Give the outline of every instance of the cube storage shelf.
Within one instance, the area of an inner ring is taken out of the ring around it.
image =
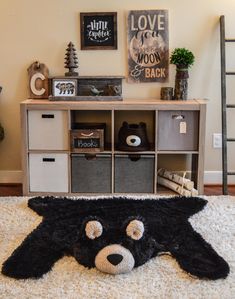
[[[206,107],[205,101],[201,100],[175,101],[164,101],[153,99],[138,100],[132,99],[125,99],[121,101],[80,101],[70,102],[63,101],[55,102],[47,100],[29,100],[21,102],[22,144],[23,191],[24,195],[65,195],[108,194],[145,193],[151,194],[164,193],[172,193],[172,191],[161,188],[157,183],[157,171],[161,166],[170,170],[187,170],[191,175],[199,194],[203,194],[204,154],[204,150]],[[100,152],[75,153],[71,150],[70,141],[70,131],[76,127],[76,123],[92,123],[105,123],[104,150]],[[118,132],[124,121],[131,123],[145,122],[150,146],[150,150],[133,152],[119,150],[117,146],[118,142]]]

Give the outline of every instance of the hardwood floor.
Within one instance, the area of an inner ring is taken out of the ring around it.
[[[22,184],[12,184],[8,183],[10,184],[0,184],[0,196],[22,196],[23,194],[22,188]]]
[[[22,189],[22,185],[20,184],[0,184],[0,196],[22,196],[23,194]],[[206,185],[204,188],[204,194],[207,195],[222,195],[222,186],[220,185]],[[230,187],[229,185],[229,195],[234,196],[235,196],[235,185],[231,185]]]
[[[205,185],[204,188],[204,194],[207,195],[222,195],[223,191],[222,193],[222,186],[220,185]],[[232,185],[228,186],[228,194],[232,196],[235,196],[235,185]]]

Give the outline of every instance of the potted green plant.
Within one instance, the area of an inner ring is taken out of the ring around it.
[[[176,71],[175,86],[174,99],[177,100],[187,100],[188,82],[189,75],[188,72],[189,67],[191,67],[194,63],[195,58],[193,53],[189,50],[185,48],[175,48],[172,53],[170,57],[170,63],[176,65]]]
[[[1,127],[1,122],[0,124],[0,140],[1,142],[4,138],[4,130],[2,126]]]
[[[1,127],[1,122],[0,124],[0,141],[2,141],[4,137],[4,130],[2,126]],[[0,85],[0,94],[2,89],[2,88]]]

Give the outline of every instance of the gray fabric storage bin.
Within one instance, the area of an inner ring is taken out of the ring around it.
[[[199,124],[199,111],[179,111],[158,111],[158,150],[194,150],[194,151],[198,150],[199,130],[198,132]]]
[[[112,158],[111,160],[111,155],[101,154],[97,154],[94,158],[90,159],[84,154],[73,154],[71,157],[71,188],[72,192],[85,193],[111,193],[111,177],[112,173],[111,168]]]
[[[115,155],[115,193],[154,193],[154,155],[140,155],[138,160],[135,159],[136,155]]]

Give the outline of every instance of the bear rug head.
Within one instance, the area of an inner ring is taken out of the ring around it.
[[[28,206],[44,218],[37,228],[29,234],[23,242],[3,264],[2,273],[8,276],[20,279],[40,277],[51,269],[55,262],[65,255],[71,255],[81,264],[89,268],[95,267],[100,271],[111,274],[118,274],[130,272],[134,268],[144,264],[151,258],[161,254],[167,253],[177,260],[180,267],[192,275],[202,278],[212,279],[225,278],[229,272],[229,266],[201,236],[192,227],[188,221],[189,217],[202,209],[207,202],[200,198],[188,198],[182,197],[155,199],[133,199],[120,197],[93,199],[76,199],[45,197],[36,197],[28,200]]]

